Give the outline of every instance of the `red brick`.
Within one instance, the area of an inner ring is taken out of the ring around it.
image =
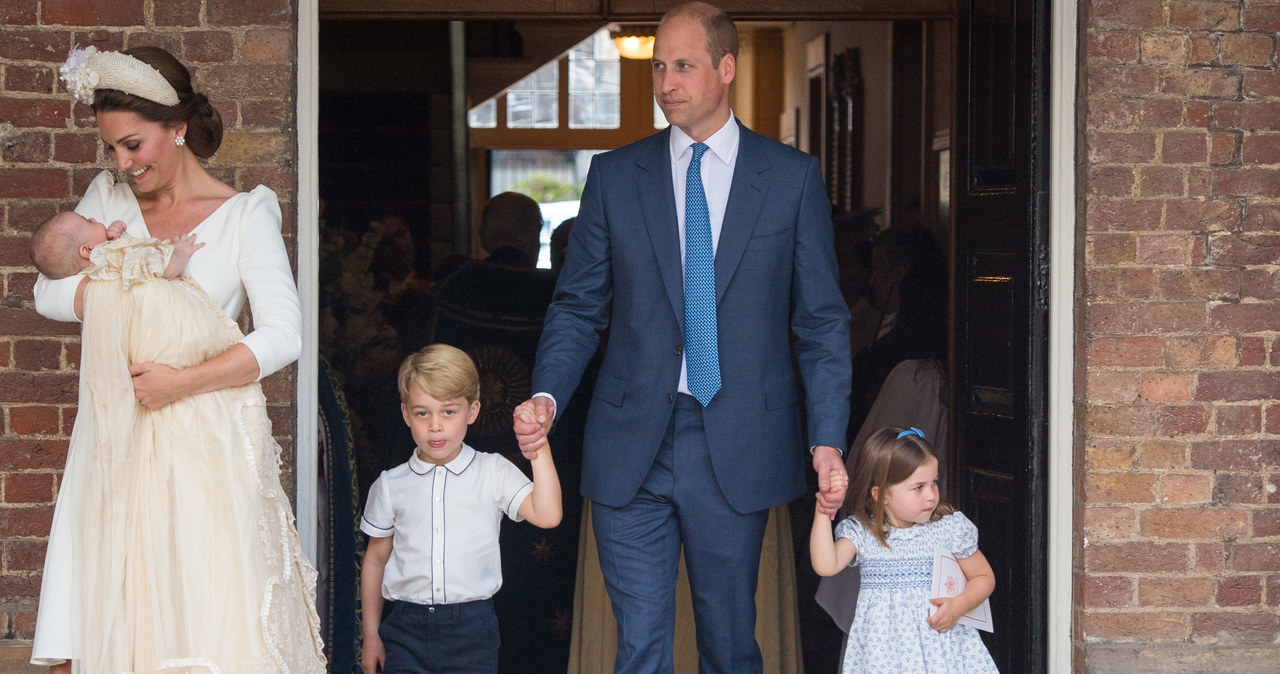
[[[1201,506],[1185,508],[1154,508],[1143,511],[1140,517],[1140,532],[1142,536],[1168,541],[1186,539],[1218,539],[1243,535],[1249,530],[1248,514],[1235,509],[1221,508],[1212,508]]]
[[[1267,606],[1280,606],[1280,575],[1269,575],[1266,580]]]
[[[0,25],[9,27],[20,25],[34,25],[37,19],[36,9],[38,5],[34,3],[18,1],[11,1],[7,2],[0,2]]]
[[[1166,201],[1165,229],[1174,230],[1211,231],[1234,230],[1240,215],[1240,204],[1234,200],[1195,200],[1173,199]]]
[[[1244,137],[1242,152],[1242,161],[1249,164],[1273,164],[1280,163],[1280,134],[1254,134]]]
[[[254,29],[246,32],[240,49],[241,57],[245,62],[290,63],[293,59],[295,47],[295,40],[291,31],[278,29]]]
[[[1210,307],[1210,319],[1211,327],[1216,330],[1228,330],[1247,333],[1278,330],[1280,325],[1280,316],[1274,311],[1274,307],[1260,303],[1250,303],[1246,304],[1227,304]]]
[[[1280,509],[1273,508],[1266,510],[1253,510],[1252,536],[1255,538],[1267,538],[1280,536]]]
[[[1220,35],[1214,35],[1210,36],[1193,34],[1188,36],[1189,54],[1186,64],[1203,67],[1216,65],[1220,52]]]
[[[69,368],[75,370],[79,370],[81,354],[81,343],[69,343],[65,345],[64,351],[66,363]]]
[[[98,153],[99,139],[96,134],[74,134],[69,133],[55,135],[53,157],[55,161],[76,164],[92,163],[97,161]]]
[[[1227,553],[1225,544],[1216,543],[1198,543],[1193,546],[1195,553],[1195,559],[1194,570],[1204,572],[1218,572],[1226,569],[1227,561]]]
[[[1160,502],[1169,505],[1179,504],[1202,503],[1210,502],[1214,495],[1213,487],[1214,483],[1213,477],[1206,475],[1169,475],[1160,476],[1159,486]]]
[[[1210,415],[1209,410],[1201,406],[1168,406],[1161,408],[1158,416],[1159,430],[1160,435],[1168,437],[1176,437],[1186,435],[1198,435],[1207,432]]]
[[[1188,627],[1188,617],[1183,613],[1108,613],[1086,612],[1082,618],[1082,631],[1085,638],[1112,641],[1178,640],[1184,637]]]
[[[4,502],[11,504],[39,504],[52,503],[56,495],[54,488],[54,475],[47,473],[13,473],[4,477]]]
[[[1167,341],[1167,350],[1170,366],[1176,369],[1187,369],[1231,367],[1236,365],[1237,340],[1229,336],[1212,336],[1206,337],[1172,338]]]
[[[154,19],[157,26],[169,26],[194,27],[200,25],[200,17],[201,3],[183,2],[165,2],[153,4],[153,11]]]
[[[1138,192],[1140,197],[1185,196],[1187,192],[1187,185],[1186,174],[1181,168],[1165,166],[1139,166],[1137,170]]]
[[[1247,210],[1242,221],[1243,230],[1251,232],[1258,231],[1280,231],[1280,204],[1268,203],[1249,203]]]
[[[10,540],[4,542],[4,570],[8,573],[41,571],[45,560],[47,545],[47,541]]]
[[[1113,474],[1092,474],[1086,476],[1084,493],[1086,503],[1150,503],[1154,501],[1154,488],[1156,475],[1144,473],[1115,473]]]
[[[1190,166],[1186,168],[1186,196],[1193,198],[1208,198],[1217,196],[1214,190],[1216,172],[1216,168]]]
[[[1182,268],[1168,271],[1162,270],[1155,275],[1160,297],[1170,300],[1187,301],[1198,299],[1203,300],[1235,300],[1241,296],[1242,277],[1240,270],[1213,268]],[[1128,297],[1140,297],[1144,295],[1132,294]]]
[[[1084,550],[1084,563],[1087,574],[1136,572],[1145,573],[1186,571],[1188,561],[1188,546],[1182,543],[1128,542],[1120,543],[1090,543]]]
[[[1091,371],[1086,374],[1086,398],[1093,403],[1122,402],[1132,402],[1137,399],[1139,390],[1139,379],[1133,372],[1127,372]]]
[[[1280,121],[1274,117],[1280,112],[1280,102],[1268,101],[1258,102],[1226,103],[1216,106],[1214,110],[1214,116],[1219,125],[1225,128],[1234,128],[1249,132],[1272,131],[1280,130]]]
[[[70,107],[70,103],[60,99],[44,99],[0,97],[0,118],[19,128],[41,127],[64,128]]]
[[[1273,644],[1277,633],[1280,633],[1280,614],[1272,612],[1244,613],[1226,612],[1191,614],[1192,636],[1198,640],[1213,638],[1225,643],[1256,644]]]
[[[74,427],[74,423],[78,408],[76,407],[67,407],[63,409],[63,420],[62,424],[61,435],[68,437],[70,436]]]
[[[293,109],[290,103],[284,100],[255,100],[244,102],[240,107],[243,128],[277,127],[288,120],[292,119]]]
[[[54,93],[54,85],[56,78],[54,70],[45,66],[29,66],[17,64],[9,64],[5,70],[5,90],[49,94]]]
[[[1280,543],[1273,542],[1269,543],[1238,543],[1231,546],[1230,557],[1232,569],[1237,571],[1258,572],[1275,572],[1280,571]]]
[[[1251,3],[1246,3],[1243,9],[1243,20],[1241,26],[1244,30],[1257,31],[1280,32],[1280,6],[1274,5],[1262,5]]]
[[[1158,229],[1160,225],[1163,202],[1158,200],[1102,199],[1089,199],[1086,205],[1086,224],[1089,231],[1144,230]]]
[[[1229,33],[1222,36],[1221,48],[1222,52],[1222,65],[1228,66],[1237,65],[1258,67],[1267,65],[1273,61],[1275,50],[1275,35],[1259,33]]]
[[[1136,337],[1114,338],[1099,337],[1090,341],[1087,350],[1087,358],[1089,367],[1116,366],[1139,367],[1163,366],[1165,340],[1158,337]]]
[[[1083,581],[1083,588],[1084,606],[1088,608],[1117,608],[1133,605],[1134,585],[1133,579],[1125,577],[1085,577]]]
[[[10,237],[0,236],[0,266],[9,267],[22,267],[31,265],[27,237]]]
[[[33,168],[0,168],[0,198],[67,198],[70,194],[68,188],[67,171],[59,169]],[[1,120],[4,113],[0,113]]]
[[[1211,470],[1256,470],[1260,467],[1280,465],[1280,442],[1271,440],[1241,440],[1228,439],[1212,441],[1193,442],[1190,448],[1191,466],[1196,469]]]
[[[284,64],[210,64],[201,70],[201,86],[225,98],[279,98],[288,96],[292,90],[292,66]]]
[[[1237,132],[1216,132],[1210,134],[1209,162],[1214,166],[1233,165],[1239,165],[1240,161],[1239,153],[1240,139]]]
[[[74,26],[128,26],[143,25],[145,21],[143,0],[117,0],[89,2],[83,2],[75,0],[42,0],[41,22],[45,24],[58,24]]]
[[[1280,434],[1280,405],[1267,405],[1265,409],[1265,428],[1267,433],[1272,434]],[[1276,359],[1275,355],[1272,359]]]
[[[1185,65],[1188,61],[1188,48],[1189,40],[1187,36],[1179,34],[1161,33],[1143,35],[1142,41],[1142,63],[1156,65]]]
[[[1091,93],[1096,96],[1112,95],[1117,96],[1150,97],[1159,93],[1161,85],[1161,70],[1155,67],[1128,65],[1100,66],[1090,68],[1086,75],[1090,84]]]
[[[264,0],[246,5],[235,0],[206,0],[208,22],[212,25],[225,26],[264,25],[282,25],[294,21],[290,3],[286,0]]]
[[[1188,123],[1191,123],[1192,110],[1196,102],[1184,102],[1176,100],[1144,100],[1142,104],[1141,122],[1140,126],[1145,129],[1163,129],[1180,127],[1183,122],[1184,111],[1188,118]],[[1205,126],[1202,124],[1191,124],[1195,126]],[[1207,103],[1203,104],[1207,110]]]
[[[1210,578],[1192,577],[1143,577],[1138,580],[1138,590],[1139,604],[1143,606],[1170,607],[1200,607],[1210,605],[1213,598],[1213,582]]]
[[[1257,406],[1215,406],[1214,411],[1216,422],[1216,431],[1218,435],[1238,436],[1258,433],[1261,429],[1261,408]]]
[[[12,628],[16,639],[33,639],[35,630],[36,616],[34,612],[25,612],[20,611],[12,613]]]
[[[1265,71],[1250,70],[1245,73],[1242,87],[1244,95],[1248,98],[1273,98],[1280,97],[1280,73]]]
[[[56,435],[59,431],[59,411],[57,407],[39,406],[9,406],[10,430],[17,435]]]
[[[0,508],[0,538],[27,537],[44,537],[48,535],[53,513],[52,507],[17,508]]]
[[[57,209],[53,203],[48,201],[23,201],[9,203],[9,225],[13,230],[32,233],[39,223],[56,213]]]
[[[1195,163],[1204,163],[1207,159],[1208,135],[1198,132],[1165,132],[1162,136],[1161,162],[1168,164]]]
[[[1137,306],[1130,302],[1115,302],[1109,303],[1095,302],[1088,305],[1084,312],[1086,332],[1093,334],[1118,333],[1131,333],[1136,330],[1137,320]]]
[[[1100,507],[1092,506],[1084,509],[1084,523],[1083,534],[1095,543],[1105,541],[1110,541],[1132,537],[1137,531],[1137,519],[1135,511],[1131,508],[1115,507]]]
[[[1205,2],[1197,0],[1172,0],[1169,4],[1168,27],[1172,29],[1182,28],[1192,30],[1229,31],[1239,29],[1238,2]]]
[[[1188,467],[1188,446],[1186,442],[1166,439],[1148,439],[1141,442],[1138,447],[1141,467],[1148,470],[1167,469],[1180,469]]]
[[[150,47],[159,47],[173,54],[180,54],[182,50],[182,35],[173,31],[139,31],[129,33],[127,37],[128,41],[127,48],[133,48],[145,46]],[[199,69],[191,62],[184,63],[191,69],[193,78],[198,76]]]
[[[0,438],[0,471],[29,470],[62,469],[65,465],[67,449],[67,441],[63,439],[30,439]]]
[[[1137,34],[1125,32],[1091,32],[1087,36],[1086,50],[1089,63],[1127,63],[1136,62],[1140,55],[1139,39]]]
[[[1085,466],[1092,471],[1104,471],[1127,470],[1133,469],[1137,464],[1137,448],[1131,441],[1122,441],[1094,438],[1088,438],[1085,444]]]
[[[32,372],[44,370],[61,370],[62,343],[56,341],[46,340],[19,340],[14,344],[15,365],[18,369]]]
[[[78,375],[71,373],[42,373],[37,375],[15,372],[0,372],[0,392],[7,398],[6,402],[50,404],[73,404],[77,401]]]
[[[40,584],[40,575],[19,575],[5,574],[0,576],[0,600],[8,604],[29,603],[39,594]]]
[[[1164,12],[1162,4],[1159,0],[1096,0],[1090,3],[1088,27],[1092,29],[1157,29],[1164,27]]]
[[[11,343],[7,342],[0,342],[0,368],[6,368],[10,367],[12,362],[11,351]]]
[[[1087,297],[1096,298],[1124,299],[1136,297],[1148,297],[1154,294],[1155,272],[1151,269],[1117,268],[1097,268],[1085,271],[1085,284],[1084,289]]]
[[[1093,163],[1139,163],[1151,161],[1155,157],[1156,139],[1155,134],[1125,132],[1127,133],[1096,133],[1088,135],[1088,160]]]
[[[1160,93],[1167,95],[1181,96],[1189,98],[1219,98],[1234,99],[1240,96],[1243,74],[1217,69],[1189,69],[1171,71],[1162,78],[1160,85]]]
[[[234,47],[231,34],[224,31],[195,31],[184,34],[185,55],[189,61],[197,63],[213,63],[229,61],[234,57]]]
[[[1159,427],[1158,408],[1147,405],[1119,405],[1106,407],[1090,406],[1086,416],[1086,432],[1106,437],[1127,437],[1155,435]]]
[[[1136,262],[1137,240],[1135,236],[1128,234],[1091,234],[1086,237],[1086,259],[1090,265],[1100,265],[1131,264]]]
[[[1142,235],[1138,236],[1137,261],[1142,264],[1186,266],[1190,264],[1191,254],[1194,241],[1193,237],[1186,234],[1159,234],[1157,235]]]
[[[15,61],[48,61],[53,54],[62,55],[69,53],[71,46],[71,33],[42,29],[40,30],[7,30],[0,33],[0,59],[7,59]]]

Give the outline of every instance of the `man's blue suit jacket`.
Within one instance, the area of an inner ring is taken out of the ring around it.
[[[744,513],[765,509],[803,495],[809,453],[802,434],[801,405],[807,406],[808,444],[845,447],[850,383],[849,313],[839,291],[828,200],[816,158],[740,127],[740,144],[715,260],[718,333],[722,388],[703,413],[715,477],[732,508]],[[533,390],[550,393],[563,405],[570,399],[607,326],[608,338],[585,427],[581,493],[590,500],[618,508],[632,499],[651,466],[671,417],[681,369],[684,321],[682,264],[667,130],[596,157],[592,161],[564,265],[546,319],[533,374]],[[804,403],[793,365],[791,335],[806,394]]]

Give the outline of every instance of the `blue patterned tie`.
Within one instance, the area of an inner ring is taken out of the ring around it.
[[[695,143],[693,147],[693,156],[686,175],[684,296],[685,300],[685,350],[688,384],[691,393],[705,407],[720,389],[721,381],[718,357],[718,344],[715,299],[714,258],[708,209],[701,177],[701,158],[709,147],[703,143]]]

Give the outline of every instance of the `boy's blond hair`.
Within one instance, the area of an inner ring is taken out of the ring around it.
[[[49,279],[61,279],[78,273],[83,267],[77,251],[83,241],[76,238],[81,233],[77,226],[83,223],[83,217],[72,211],[57,212],[37,227],[29,243],[32,261],[37,270]]]
[[[444,344],[432,344],[409,356],[403,361],[398,373],[398,386],[402,403],[407,403],[413,389],[418,389],[439,400],[463,397],[470,404],[479,399],[479,376],[473,361],[466,353],[455,347]]]

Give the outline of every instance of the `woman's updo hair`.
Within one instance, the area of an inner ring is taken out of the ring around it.
[[[100,89],[95,92],[92,108],[95,114],[105,111],[125,111],[132,112],[147,120],[169,126],[185,122],[188,126],[185,135],[186,145],[197,157],[209,158],[219,149],[223,136],[222,118],[205,95],[193,90],[190,73],[171,53],[159,47],[136,47],[122,52],[154,68],[174,87],[179,99],[179,104],[169,106],[114,89]]]

